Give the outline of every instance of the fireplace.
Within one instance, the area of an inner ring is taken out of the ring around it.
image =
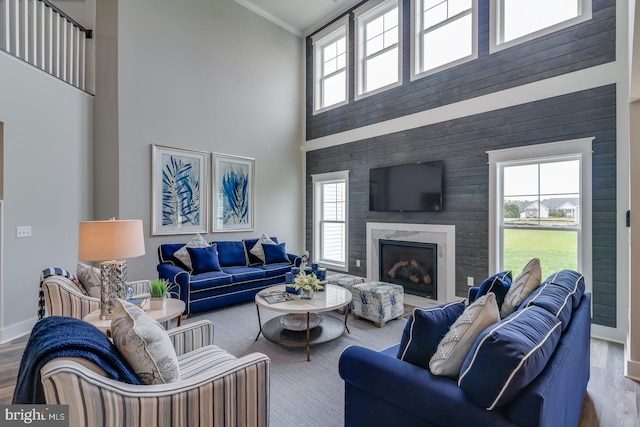
[[[419,243],[429,243],[435,245],[436,259],[434,273],[436,280],[435,300],[439,302],[448,302],[456,299],[455,276],[455,225],[436,224],[386,223],[374,222],[367,222],[366,240],[367,266],[367,279],[372,281],[381,280],[380,269],[380,247],[379,240],[388,240],[400,242]],[[420,305],[418,301],[421,297],[408,294],[408,297],[417,299],[415,305]]]
[[[379,239],[379,252],[380,256],[379,267],[379,276],[381,281],[402,285],[405,293],[437,300],[437,244],[417,242]]]

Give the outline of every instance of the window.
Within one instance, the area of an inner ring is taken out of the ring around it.
[[[314,46],[314,80],[315,84],[314,95],[314,113],[345,104],[348,100],[348,45],[347,41],[348,31],[348,16],[345,17],[312,37],[312,42]]]
[[[400,59],[401,45],[401,11],[398,0],[389,0],[381,2],[369,1],[354,12],[357,27],[356,40],[358,55],[358,61],[356,65],[358,86],[356,98],[379,92],[399,84],[401,79],[401,63]]]
[[[591,0],[491,0],[491,51],[497,51],[533,39],[587,20],[591,18]]]
[[[566,269],[580,271],[590,278],[591,257],[591,138],[503,150],[489,152],[491,189],[490,202],[490,238],[492,242],[490,256],[490,263],[493,272],[511,270],[514,278],[532,257],[540,258],[544,279],[554,272]]]
[[[412,6],[414,45],[412,52],[412,79],[421,77],[464,62],[477,58],[477,0],[412,0]]]
[[[321,174],[312,176],[314,192],[313,198],[314,210],[313,230],[314,238],[314,261],[325,267],[338,270],[347,270],[347,247],[348,225],[347,221],[348,207],[348,171],[342,171],[333,173]]]

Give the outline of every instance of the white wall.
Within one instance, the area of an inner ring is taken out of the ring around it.
[[[187,242],[191,235],[151,237],[151,143],[256,158],[255,181],[255,232],[207,234],[207,240],[233,240],[265,234],[274,235],[286,242],[288,250],[300,252],[302,245],[302,176],[300,168],[302,154],[299,148],[302,140],[300,112],[303,107],[300,72],[303,56],[300,39],[230,0],[188,0],[179,2],[167,0],[118,1],[117,61],[118,145],[118,219],[140,218],[144,221],[146,237],[146,256],[129,260],[128,274],[131,279],[156,277],[157,247],[162,242]],[[98,34],[101,30],[100,2],[98,2]],[[99,62],[97,69],[108,69],[112,64]],[[108,213],[102,206],[95,214],[104,216]]]
[[[82,220],[90,219],[92,202],[91,134],[92,130],[92,97],[0,51],[0,117],[4,130],[4,158],[3,167],[4,195],[2,221],[2,258],[0,286],[0,342],[5,342],[30,331],[36,320],[40,271],[47,267],[58,266],[75,270],[77,255],[78,223]],[[16,239],[16,226],[32,226],[32,237]]]

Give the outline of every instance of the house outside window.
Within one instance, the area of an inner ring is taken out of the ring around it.
[[[411,79],[414,80],[477,58],[477,0],[412,0],[412,23],[413,45],[411,53]]]
[[[513,278],[520,273],[530,259],[536,257],[540,259],[544,279],[554,272],[566,269],[581,271],[587,279],[591,273],[591,153],[592,137],[578,140],[493,151],[489,152],[490,176],[490,258],[491,272],[511,270]]]
[[[490,51],[495,52],[519,44],[591,19],[592,13],[592,7],[591,0],[490,0]]]
[[[366,3],[354,11],[356,27],[356,40],[357,60],[356,64],[357,84],[356,99],[376,93],[397,86],[401,83],[402,68],[401,59],[402,46],[401,41],[401,20],[402,14],[399,0],[377,1],[373,0]]]
[[[348,103],[348,84],[349,80],[348,65],[349,61],[348,36],[348,15],[341,19],[312,37],[314,69],[314,114]]]
[[[314,208],[313,223],[314,247],[313,256],[314,262],[318,262],[321,266],[335,270],[347,271],[348,267],[347,252],[348,244],[347,240],[348,234],[348,171],[340,171],[312,176],[313,188],[313,204]]]

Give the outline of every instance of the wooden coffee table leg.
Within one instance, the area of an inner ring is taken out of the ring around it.
[[[307,361],[310,361],[310,312],[307,312],[306,320],[307,322],[306,327],[307,325],[306,332],[306,343]]]
[[[257,303],[256,306],[257,312],[259,327],[259,331],[254,341],[255,342],[257,341],[259,337],[262,332],[262,325],[260,315],[259,305]]]

